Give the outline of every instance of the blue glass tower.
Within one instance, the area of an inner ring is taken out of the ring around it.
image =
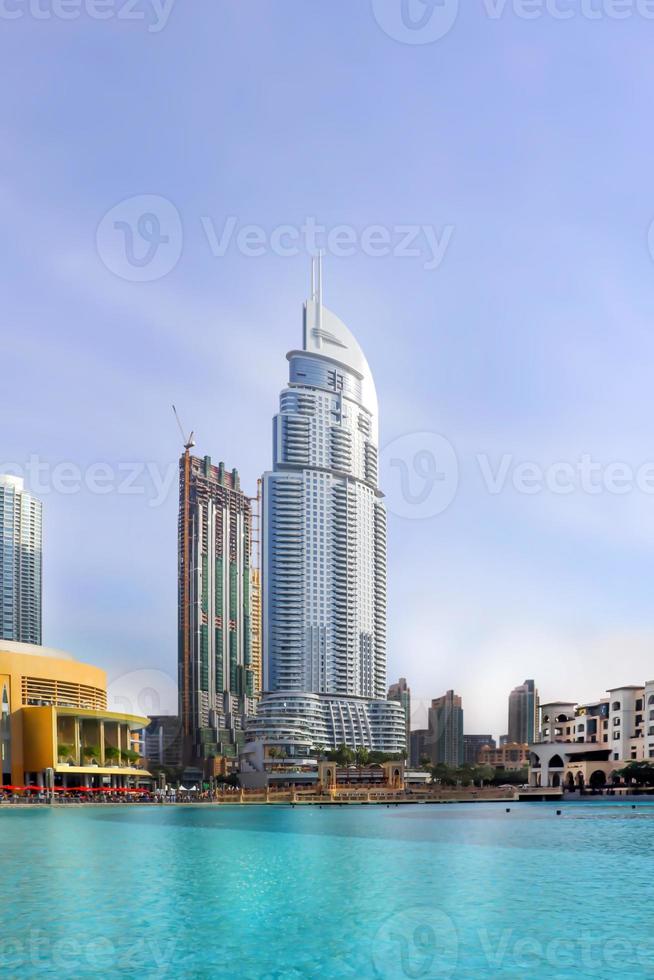
[[[42,506],[40,501],[25,490],[23,480],[13,476],[0,476],[0,639],[41,645],[42,641]]]

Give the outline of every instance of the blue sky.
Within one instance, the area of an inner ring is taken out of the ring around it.
[[[27,1],[5,0],[0,17],[2,258],[2,466],[37,458],[50,468],[45,504],[45,641],[105,666],[121,691],[157,689],[168,707],[176,671],[176,485],[172,482],[180,442],[170,403],[197,433],[198,449],[239,468],[250,491],[270,460],[270,421],[286,378],[285,352],[298,344],[309,265],[306,255],[280,256],[269,237],[279,226],[347,225],[357,242],[348,258],[327,250],[324,300],[358,335],[376,376],[386,458],[403,458],[417,494],[421,477],[411,470],[425,433],[441,434],[458,460],[458,491],[444,512],[406,515],[397,466],[386,467],[389,508],[389,679],[406,674],[417,698],[429,699],[452,687],[463,695],[467,731],[504,732],[509,688],[533,675],[544,698],[591,699],[619,683],[638,683],[654,675],[653,507],[651,492],[518,492],[514,466],[593,461],[637,468],[654,458],[652,386],[654,267],[647,240],[654,213],[651,101],[653,24],[634,3],[618,21],[608,0],[595,0],[596,20],[571,0],[526,20],[515,0],[493,18],[491,0],[466,0],[448,34],[430,43],[402,43],[379,26],[398,23],[399,0],[198,0],[174,3],[164,25],[148,0],[127,20],[123,0],[107,0],[108,19],[96,20],[83,0],[76,19],[37,17]],[[147,282],[121,256],[114,218],[130,221],[144,199],[159,199],[171,270]],[[381,226],[394,249],[402,227],[429,228],[446,246],[439,266],[430,270],[425,236],[414,233],[420,255],[374,254],[361,243],[372,226]],[[264,230],[263,255],[250,255],[235,239],[247,224]],[[505,489],[489,494],[482,474],[509,458]],[[236,231],[222,255],[213,255],[208,228],[219,238],[230,216]],[[88,490],[89,466],[110,466],[104,494]],[[71,463],[85,478],[62,494],[61,463]],[[415,18],[426,10],[421,0],[410,0]],[[147,471],[168,482],[159,493]],[[550,11],[573,10],[566,21]]]

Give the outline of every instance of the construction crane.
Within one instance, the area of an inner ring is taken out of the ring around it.
[[[191,431],[187,438],[185,435],[185,431],[181,423],[178,413],[174,404],[173,403],[172,407],[182,438],[184,447],[187,452],[195,446],[194,435],[194,431]]]
[[[182,729],[185,741],[184,754],[188,752],[188,741],[191,732],[190,715],[190,548],[190,512],[191,450],[195,445],[193,430],[186,436],[174,403],[172,407],[181,434],[184,447],[184,471],[180,552],[181,559],[182,595],[181,619],[182,623],[182,690],[181,694],[182,712]]]

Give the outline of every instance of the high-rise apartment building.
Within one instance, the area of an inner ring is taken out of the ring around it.
[[[430,750],[429,729],[415,729],[410,732],[409,751],[409,763],[412,768],[418,768],[422,766],[425,760],[431,761]]]
[[[464,734],[464,763],[467,765],[477,765],[480,753],[482,749],[487,748],[494,750],[496,749],[496,744],[491,734]]]
[[[245,717],[254,714],[256,685],[251,648],[251,516],[250,501],[241,488],[237,470],[227,471],[222,461],[215,467],[209,457],[195,458],[188,450],[180,459],[180,492],[178,565],[179,609],[179,673],[180,713],[186,762],[199,765],[212,757],[235,757]]]
[[[263,476],[263,643],[265,696],[260,704],[258,734],[265,738],[295,719],[297,730],[314,729],[316,742],[402,752],[406,747],[405,715],[400,704],[386,700],[386,514],[378,481],[378,405],[373,377],[361,347],[344,323],[322,304],[320,269],[315,270],[311,299],[305,303],[302,349],[289,352],[289,385],[280,395],[280,409],[273,422],[273,469]]]
[[[428,750],[435,765],[442,764],[455,767],[463,765],[464,759],[463,712],[461,697],[450,690],[443,696],[432,701],[431,706],[428,710],[429,742]]]
[[[261,587],[260,570],[252,567],[251,576],[251,654],[252,668],[254,675],[254,683],[256,695],[259,696],[263,688],[262,639],[261,634]]]
[[[411,720],[411,692],[406,680],[406,678],[401,677],[397,682],[389,686],[387,697],[389,701],[396,701],[401,704],[405,714],[406,745],[408,754],[410,750]]]
[[[154,715],[149,718],[150,723],[145,730],[145,755],[150,766],[163,766],[177,769],[182,763],[182,744],[180,720],[178,716]]]
[[[534,741],[538,730],[538,715],[539,699],[534,680],[529,678],[522,684],[513,689],[509,696],[508,707],[508,730],[507,739],[509,743],[526,744]]]
[[[0,639],[41,645],[42,640],[42,503],[24,489],[24,481],[16,476],[0,476]]]

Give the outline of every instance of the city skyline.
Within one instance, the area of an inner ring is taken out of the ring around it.
[[[538,679],[542,697],[592,699],[606,686],[645,677],[654,643],[650,590],[651,494],[520,492],[513,485],[516,467],[525,463],[625,462],[635,469],[651,458],[651,317],[654,275],[647,234],[654,215],[648,168],[651,135],[643,129],[650,44],[638,17],[620,22],[489,20],[471,9],[458,27],[436,45],[405,46],[384,35],[366,4],[260,6],[244,3],[205,7],[203,30],[176,12],[161,35],[147,35],[138,24],[18,20],[10,26],[30,50],[29,73],[19,44],[7,44],[8,100],[7,164],[1,195],[13,243],[2,266],[4,382],[2,470],[36,456],[50,470],[25,483],[44,503],[48,529],[43,638],[55,647],[87,650],[122,688],[135,668],[176,679],[176,573],[168,558],[175,548],[177,430],[168,408],[173,401],[208,453],[237,465],[249,494],[270,458],[270,422],[286,373],[279,356],[307,276],[306,234],[300,236],[297,256],[277,254],[269,244],[274,230],[312,224],[355,231],[355,247],[326,254],[326,304],[347,312],[385,398],[380,441],[389,516],[388,676],[409,678],[415,700],[453,687],[463,695],[472,730],[503,733],[506,692],[527,675]],[[177,209],[184,232],[180,261],[167,275],[150,282],[132,282],[106,266],[95,232],[113,207],[142,195],[159,195]],[[402,516],[401,469],[389,465],[429,446],[404,437],[429,432],[445,435],[459,459],[458,493],[445,511],[416,521]],[[419,255],[376,254],[362,245],[363,231],[382,227],[395,247],[405,226],[428,226],[447,248],[439,268],[425,269],[433,254],[422,231],[413,244]],[[110,63],[120,36],[125,75],[145,84],[144,101],[106,103],[115,81]],[[85,475],[99,463],[111,468],[98,493],[68,477],[53,491],[55,466],[74,466]],[[504,490],[490,494],[476,455],[487,454],[492,475],[510,458]],[[250,224],[267,232],[262,255],[240,248],[238,234]],[[235,77],[250,120],[230,113],[226,91]],[[110,115],[106,125],[80,126],[98,105]],[[318,50],[296,45],[297,32],[322,38]],[[58,58],[68,28],[77,39],[64,63]],[[124,558],[137,534],[143,545],[127,568]],[[184,147],[170,135],[190,127],[194,138]],[[330,77],[318,92],[297,78]],[[34,127],[26,101],[48,125]],[[48,83],[61,75],[66,98]],[[583,73],[574,53],[586,53]]]
[[[654,951],[642,886],[654,875],[647,834],[654,814],[654,439],[654,331],[654,136],[650,105],[654,0],[31,0],[0,0],[3,260],[0,264],[2,397],[0,453],[0,814],[4,894],[0,962],[12,976],[331,978],[641,977],[654,970]]]
[[[29,523],[30,527],[34,524],[35,519],[38,526],[39,547],[38,564],[38,576],[40,585],[42,556],[40,545],[42,510],[41,502],[34,497],[29,491],[29,488],[25,486],[25,481],[20,477],[13,476],[12,474],[0,474],[0,491],[4,490],[5,498],[8,494],[23,497],[26,503],[30,517]],[[525,710],[522,704],[518,707],[514,704],[514,700],[518,694],[521,700],[524,689],[527,688],[531,690],[531,701],[532,715],[538,713],[538,691],[535,689],[533,681],[525,681],[523,685],[519,685],[510,692],[509,701],[509,721],[507,727],[509,733],[508,737],[497,734],[503,731],[503,727],[500,723],[494,730],[493,735],[499,738],[506,738],[508,742],[521,744],[531,741],[531,738],[512,738],[511,733],[512,721],[511,723],[512,712],[515,711],[516,719],[519,715],[521,720],[513,722],[513,726],[527,724],[527,732],[537,733],[535,726],[530,729],[523,716]],[[430,695],[416,697],[409,712],[407,732],[421,732],[424,724],[423,713],[428,719],[434,706],[434,702],[441,699],[435,699]],[[259,583],[257,573],[259,570],[255,568],[251,569],[248,564],[247,569],[250,588],[250,595],[248,598],[248,603],[255,603],[254,594],[256,588],[255,583]],[[316,292],[310,301],[305,306],[305,336],[306,338],[307,308],[310,312],[310,316],[319,324],[320,316],[317,305],[312,301],[318,297]],[[206,468],[208,466],[217,472],[217,468],[212,465],[210,456],[205,456],[202,460],[198,458],[192,457],[193,464],[196,469]],[[254,692],[255,688],[254,683],[254,676],[257,670],[256,663],[252,666],[253,663],[251,653],[248,655],[250,659],[250,665],[248,669],[253,671],[252,683],[248,688],[248,698],[252,698],[250,692]],[[179,460],[180,478],[180,493],[182,492],[183,478],[183,462],[184,456]],[[396,690],[392,697],[389,690],[388,697],[392,700],[396,700],[404,704],[403,699]],[[250,539],[252,534],[251,524],[252,518],[248,511],[248,539]],[[466,736],[475,729],[474,722],[470,722],[466,727]],[[254,550],[252,541],[249,540],[247,551],[252,559]],[[235,470],[227,474],[227,480],[239,479]],[[324,307],[322,307],[322,316],[334,317],[325,307]],[[39,631],[40,629],[40,615],[41,595],[39,586],[39,600],[37,604],[39,608]],[[182,702],[182,685],[180,684],[178,688],[178,695],[180,698],[180,706]],[[499,717],[499,708],[493,706],[497,717]],[[340,322],[337,318],[333,318],[332,325]],[[580,703],[588,699],[579,699],[573,703]],[[251,500],[255,498],[248,498],[245,492],[244,497],[245,500]],[[220,462],[220,467],[224,472],[224,464]],[[250,634],[250,640],[254,641],[254,634]],[[252,707],[250,711],[254,711],[254,700],[252,700]],[[315,328],[319,333],[322,328],[322,324],[319,328]],[[315,269],[315,262],[318,261],[314,259],[312,267]],[[404,678],[400,678],[400,683],[405,682]],[[395,683],[392,687],[397,688],[399,684]],[[407,702],[411,704],[410,694]],[[335,346],[342,346],[339,341]],[[180,715],[183,716],[183,711],[180,710]],[[260,667],[261,671],[263,675],[263,667]],[[465,693],[465,684],[462,689]],[[135,698],[138,699],[138,694],[135,694]],[[181,677],[181,664],[179,676]],[[170,690],[164,693],[170,694]],[[315,270],[311,275],[315,275]],[[28,640],[24,642],[34,642]],[[333,338],[333,335],[327,335]],[[170,701],[167,706],[170,707]],[[230,692],[226,691],[226,695]],[[513,734],[516,734],[515,729]],[[6,637],[10,639],[13,637]]]

